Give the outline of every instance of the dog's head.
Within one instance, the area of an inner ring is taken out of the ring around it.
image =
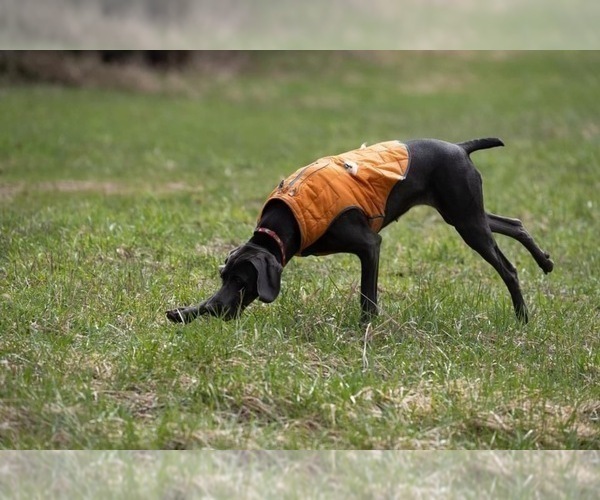
[[[201,306],[201,314],[208,314],[228,320],[236,317],[251,303],[258,298],[265,303],[269,303],[275,300],[279,293],[281,280],[282,266],[271,253],[263,248],[251,243],[247,243],[231,251],[224,264],[220,269],[222,284],[221,288]]]

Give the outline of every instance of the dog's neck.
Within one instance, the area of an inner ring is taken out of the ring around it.
[[[257,228],[262,228],[267,231],[261,231],[255,232],[249,242],[260,246],[271,252],[283,266],[289,262],[294,255],[296,255],[300,248],[300,231],[297,223],[291,212],[287,206],[280,202],[276,203],[272,202],[265,208],[257,225]]]

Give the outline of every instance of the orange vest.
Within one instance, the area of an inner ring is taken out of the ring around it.
[[[377,232],[381,229],[384,218],[387,199],[394,185],[405,178],[409,167],[409,154],[406,146],[398,141],[387,141],[333,156],[324,157],[300,169],[283,181],[270,195],[265,204],[275,199],[285,202],[292,211],[299,225],[301,233],[301,244],[299,254],[318,240],[341,213],[351,208],[357,208],[363,211],[369,220],[372,229]]]

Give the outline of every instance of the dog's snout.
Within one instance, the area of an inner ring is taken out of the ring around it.
[[[210,315],[226,320],[234,319],[238,316],[240,311],[238,307],[233,307],[217,299],[209,301],[204,307],[205,311]]]

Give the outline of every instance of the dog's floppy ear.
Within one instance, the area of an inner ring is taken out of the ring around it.
[[[268,253],[261,253],[251,260],[257,272],[257,290],[259,298],[262,302],[269,303],[274,301],[277,297],[280,291],[282,268],[281,264],[276,260],[274,256]]]

